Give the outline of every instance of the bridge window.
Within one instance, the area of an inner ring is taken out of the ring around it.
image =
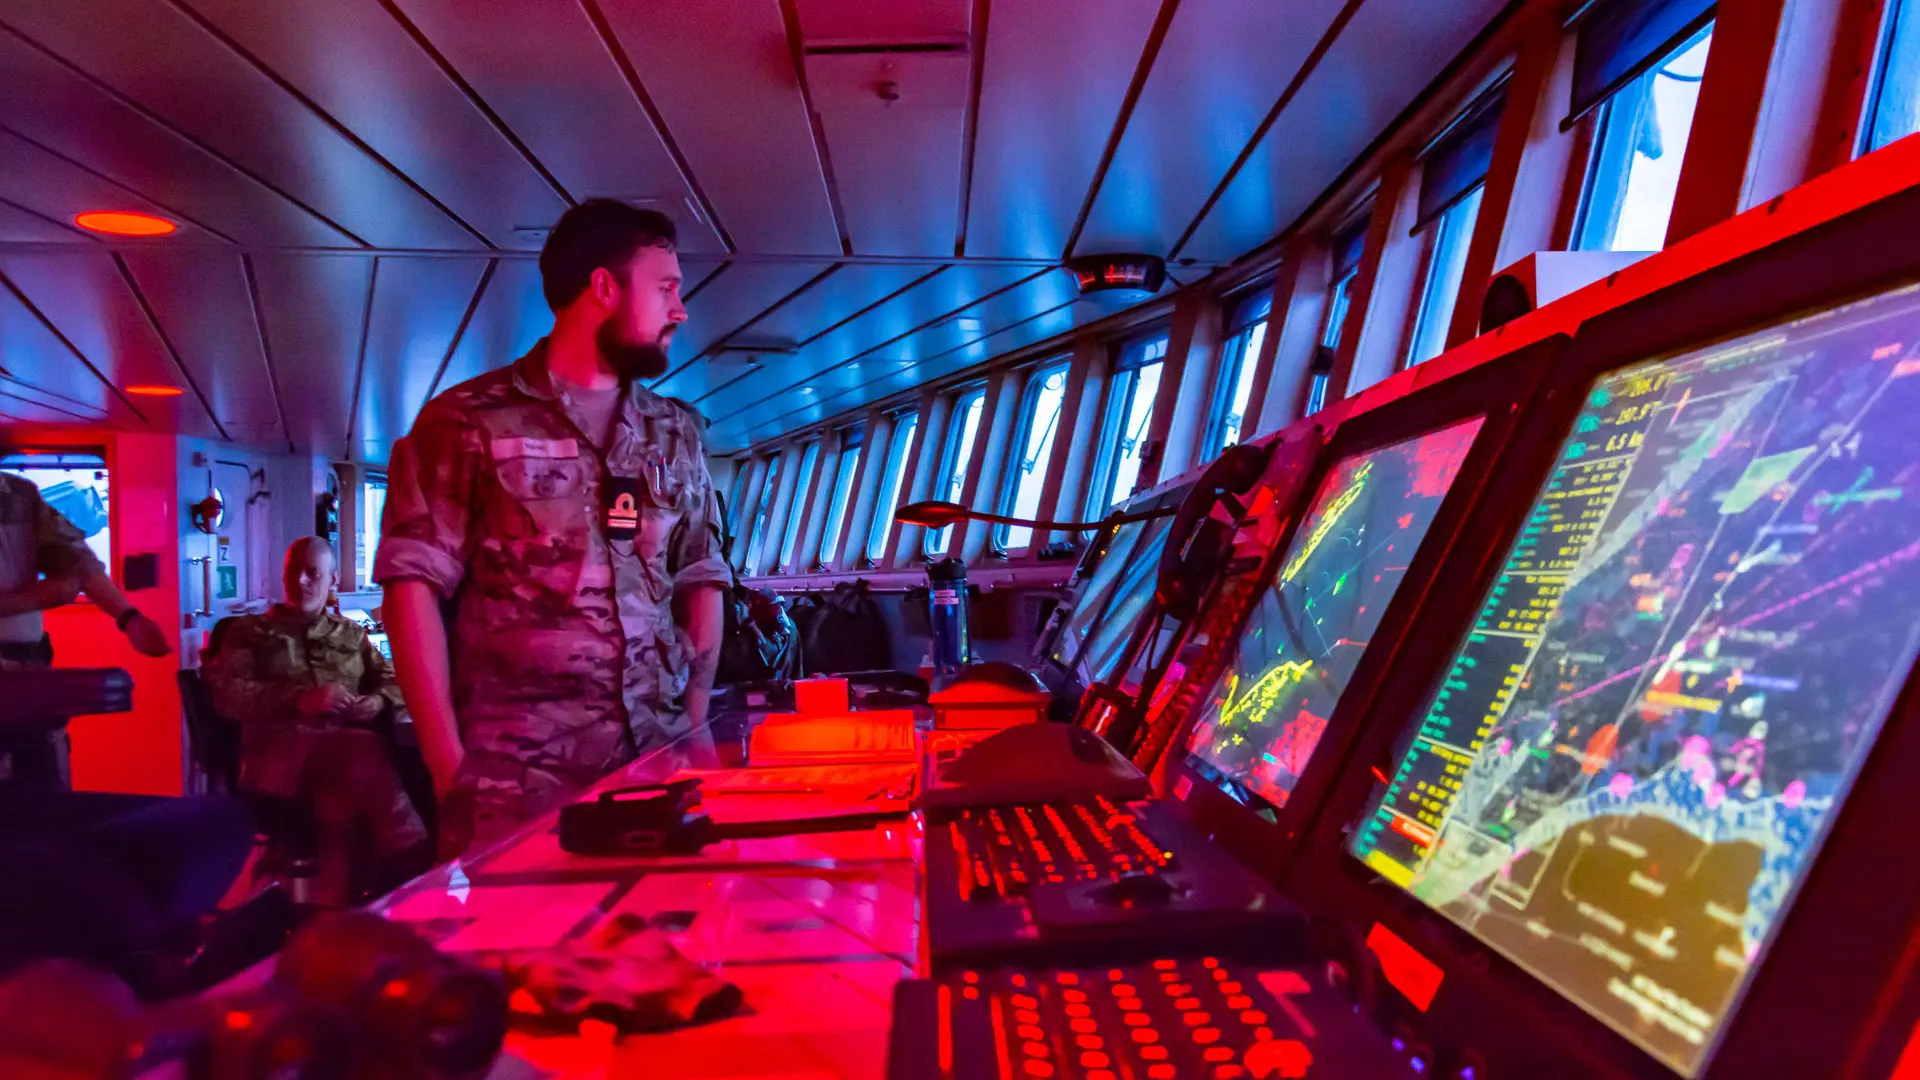
[[[359,512],[360,535],[355,556],[355,590],[369,590],[377,587],[371,576],[373,563],[382,535],[381,529],[387,492],[387,478],[383,475],[369,477],[362,482]]]
[[[1915,0],[1898,0],[1890,5],[1876,86],[1870,106],[1865,149],[1874,150],[1920,130],[1920,3]]]
[[[111,484],[104,453],[51,448],[8,452],[0,456],[0,470],[34,483],[47,505],[64,517],[81,532],[88,547],[104,565],[112,567],[110,519]],[[244,514],[245,492],[227,495],[226,514]]]
[[[1168,337],[1164,331],[1138,339],[1123,347],[1109,391],[1101,450],[1090,491],[1087,512],[1089,519],[1104,517],[1111,508],[1130,497],[1137,482],[1168,347]]]
[[[1370,211],[1363,209],[1333,237],[1331,274],[1325,305],[1325,320],[1319,342],[1309,368],[1309,387],[1304,415],[1310,415],[1324,409],[1335,358],[1340,344],[1363,254]]]
[[[1406,360],[1408,367],[1433,358],[1445,349],[1479,209],[1505,99],[1503,86],[1478,98],[1443,132],[1423,155],[1416,231],[1428,233],[1428,256],[1425,282]]]
[[[960,393],[954,401],[944,449],[932,496],[936,500],[959,503],[962,497],[984,405],[984,388],[973,388]],[[922,552],[930,559],[947,553],[952,527],[926,531]]]
[[[1006,472],[998,506],[1000,514],[1031,519],[1037,514],[1063,408],[1068,368],[1064,361],[1037,370],[1028,378],[1012,445],[1017,455]],[[1023,526],[994,525],[993,544],[995,551],[1002,554],[1030,546],[1031,530]]]
[[[1638,4],[1620,0],[1605,0],[1592,9],[1579,26],[1573,89],[1574,119],[1593,109],[1599,109],[1575,240],[1579,250],[1653,251],[1662,249],[1712,39],[1711,3],[1704,0],[1674,0]]]
[[[865,429],[857,426],[843,431],[825,525],[821,538],[817,564],[822,569],[832,569],[839,546],[839,534],[853,494],[853,481],[859,465]]]
[[[767,460],[764,478],[760,485],[747,532],[745,545],[736,552],[735,569],[748,574],[755,572],[751,564],[754,560],[754,553],[759,551],[764,541],[773,503],[779,484],[782,464],[786,455],[777,453]]]
[[[917,413],[905,412],[895,415],[883,465],[882,479],[875,500],[873,518],[866,542],[865,556],[868,566],[883,566],[888,555],[886,546],[892,529],[902,479],[917,430]]]
[[[1236,305],[1228,329],[1228,337],[1224,345],[1208,426],[1202,449],[1202,460],[1210,460],[1227,447],[1239,443],[1244,435],[1244,419],[1248,411],[1258,356],[1266,334],[1272,296],[1265,288]]]
[[[742,518],[743,509],[741,502],[746,493],[753,466],[753,458],[742,457],[735,460],[733,473],[723,509],[727,534],[731,537],[738,535],[743,523]]]
[[[801,525],[808,505],[819,458],[820,443],[816,440],[805,445],[789,505],[776,565],[775,572],[785,572],[794,569],[794,558]]]

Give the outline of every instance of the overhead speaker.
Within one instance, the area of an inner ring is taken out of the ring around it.
[[[1075,276],[1082,294],[1118,291],[1153,293],[1158,291],[1166,282],[1166,268],[1164,260],[1156,256],[1140,254],[1078,256],[1067,261],[1066,266]]]

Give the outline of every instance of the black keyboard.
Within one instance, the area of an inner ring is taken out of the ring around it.
[[[989,973],[967,970],[937,980],[904,982],[896,990],[888,1076],[892,1080],[1276,1080],[1280,1078],[1406,1076],[1408,1068],[1344,997],[1286,968],[1263,968],[1206,958],[1055,970],[1009,969]]]
[[[1178,946],[1185,952],[1218,947],[1256,930],[1283,955],[1289,941],[1304,941],[1304,923],[1273,891],[1162,803],[1148,800],[1122,802],[1097,797],[1091,801],[965,809],[928,825],[923,928],[936,975],[958,965],[1000,962],[1068,963],[1081,956],[1120,959]]]

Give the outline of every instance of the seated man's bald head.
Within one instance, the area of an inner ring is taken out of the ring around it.
[[[310,616],[317,615],[323,611],[337,583],[337,562],[332,545],[326,538],[315,535],[303,537],[295,541],[287,551],[283,571],[283,582],[286,605]]]

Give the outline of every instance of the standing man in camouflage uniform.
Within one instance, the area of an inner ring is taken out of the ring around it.
[[[287,552],[283,573],[285,601],[262,615],[237,618],[226,626],[201,672],[217,712],[241,726],[240,787],[246,791],[311,801],[320,830],[320,862],[315,899],[324,906],[345,906],[362,890],[382,891],[428,868],[427,833],[394,768],[385,738],[371,727],[384,715],[390,718],[404,705],[388,664],[360,625],[326,610],[337,581],[337,561],[328,540],[313,535],[296,541]],[[363,858],[356,839],[363,828],[371,835],[373,862]]]
[[[731,577],[720,551],[701,418],[683,403],[659,397],[637,381],[665,373],[667,341],[685,318],[672,220],[613,200],[590,200],[564,214],[539,257],[544,294],[556,317],[551,335],[518,361],[446,391],[427,404],[392,456],[382,539],[372,576],[385,588],[384,614],[399,677],[440,802],[441,856],[449,857],[551,808],[638,754],[668,753],[697,766],[716,762],[705,714],[720,644],[722,587]]]
[[[171,651],[162,627],[136,609],[113,583],[104,566],[87,545],[81,531],[46,503],[31,480],[0,472],[0,666],[49,667],[53,662],[53,646],[42,625],[42,612],[73,602],[81,593],[113,619],[136,650],[147,656],[162,657]],[[69,737],[62,731],[0,737],[0,753],[7,758],[7,777],[14,782],[64,789],[70,786]]]

